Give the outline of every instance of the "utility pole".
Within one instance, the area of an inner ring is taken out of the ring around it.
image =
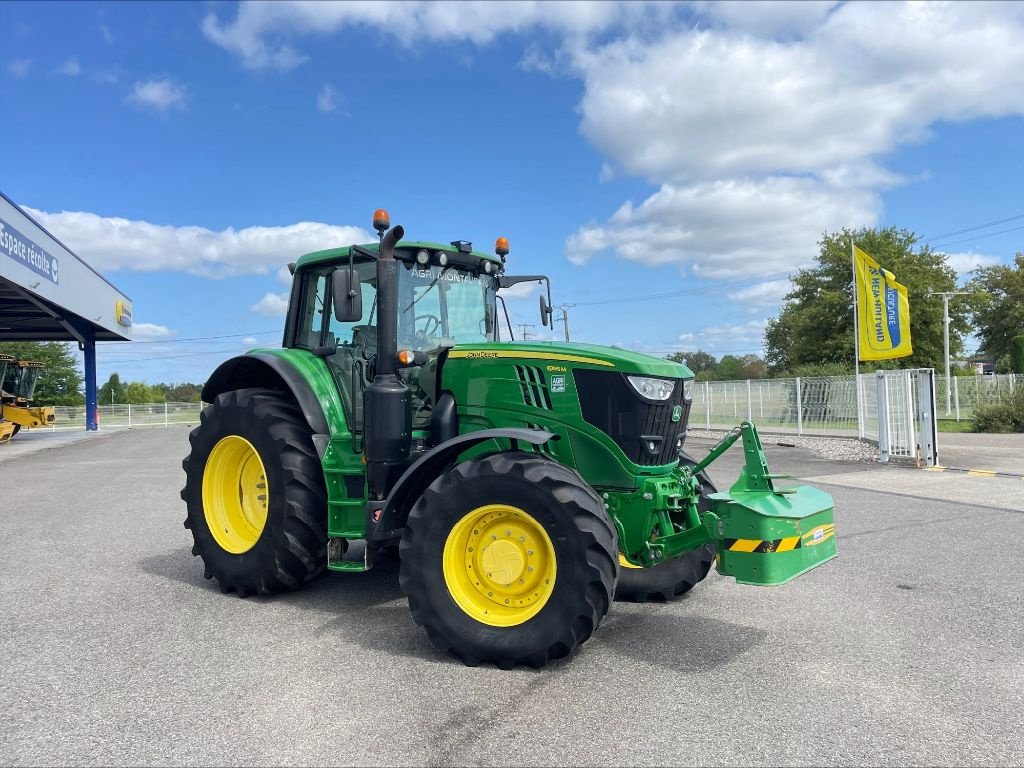
[[[529,340],[529,334],[527,329],[531,329],[536,326],[533,324],[529,324],[523,323],[518,325],[521,329],[522,335],[522,340]]]
[[[952,407],[951,386],[950,352],[949,341],[949,318],[948,309],[950,296],[965,295],[971,295],[971,292],[941,292],[929,291],[927,295],[941,295],[943,299],[943,314],[944,348],[946,393],[946,402],[945,415],[950,415]]]
[[[563,324],[565,342],[569,342],[570,338],[568,322],[568,309],[575,307],[575,304],[563,304],[558,307],[561,311],[561,317],[559,318]]]

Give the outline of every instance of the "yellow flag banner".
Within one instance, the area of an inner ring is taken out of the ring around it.
[[[871,256],[854,245],[858,316],[857,321],[860,344],[860,360],[865,361],[894,359],[912,355],[909,301],[906,287],[897,282],[894,275],[880,266]]]

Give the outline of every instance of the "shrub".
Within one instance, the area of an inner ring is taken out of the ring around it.
[[[1024,386],[1018,385],[1009,398],[1001,402],[976,408],[974,414],[974,432],[1024,432]]]

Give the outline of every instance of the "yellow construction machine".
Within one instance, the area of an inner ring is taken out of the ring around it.
[[[35,388],[38,377],[45,365],[44,363],[24,360],[18,360],[8,357],[1,381],[0,394],[0,424],[11,424],[10,434],[5,439],[3,435],[4,428],[0,426],[0,443],[8,440],[22,428],[36,428],[52,425],[55,420],[55,410],[54,406],[31,407]]]
[[[0,414],[0,444],[8,442],[16,431],[16,425],[3,419]],[[15,361],[13,357],[6,355],[0,355],[0,382],[6,382],[6,371],[9,364]]]

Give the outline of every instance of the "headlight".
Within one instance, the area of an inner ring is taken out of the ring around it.
[[[675,380],[636,376],[627,376],[628,381],[637,393],[648,399],[661,401],[668,400],[671,396],[675,388]]]
[[[692,401],[693,397],[694,383],[694,379],[687,379],[683,381],[684,391],[684,400],[688,401]]]

